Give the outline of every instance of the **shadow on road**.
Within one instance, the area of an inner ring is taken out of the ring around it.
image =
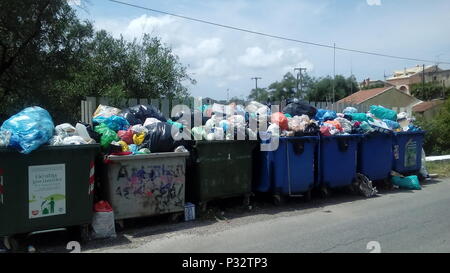
[[[284,202],[278,205],[273,204],[272,194],[258,194],[252,198],[251,209],[247,206],[243,206],[241,197],[219,200],[209,203],[207,212],[202,214],[196,221],[182,222],[182,217],[178,217],[174,222],[170,215],[164,215],[126,220],[125,219],[123,231],[118,227],[117,238],[102,240],[93,240],[81,245],[83,251],[93,250],[102,247],[117,247],[131,244],[130,238],[140,238],[150,236],[156,236],[179,231],[187,231],[217,223],[250,216],[265,215],[273,215],[284,214],[292,212],[305,212],[318,211],[323,210],[324,213],[331,212],[323,209],[327,206],[348,203],[368,199],[345,190],[334,190],[329,198],[320,197],[318,193],[313,192],[312,200],[308,202],[302,197],[298,197],[284,198]],[[66,243],[72,240],[67,232],[62,231],[35,235],[27,239],[27,243],[34,246],[38,246],[40,252],[71,252],[66,249]],[[378,198],[384,195],[388,195],[402,193],[414,193],[418,191],[399,189],[387,189],[377,187],[379,194],[371,198]],[[422,182],[422,187],[425,188],[431,185],[443,182],[442,179],[435,179],[427,182]],[[39,246],[43,246],[40,250]]]

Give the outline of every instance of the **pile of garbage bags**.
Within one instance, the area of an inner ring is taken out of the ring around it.
[[[76,145],[97,143],[90,135],[87,125],[79,123],[74,127],[70,124],[66,123],[55,126],[52,118],[47,110],[37,106],[27,108],[12,116],[4,122],[0,128],[0,147],[7,147],[16,149],[21,153],[28,154],[43,145],[51,145],[55,146],[62,145]]]
[[[407,113],[398,113],[382,106],[372,105],[367,113],[360,113],[354,107],[348,107],[340,113],[331,110],[317,109],[305,102],[294,99],[287,104],[281,112],[272,112],[271,106],[254,101],[245,106],[233,103],[226,105],[215,103],[211,105],[202,105],[189,114],[180,112],[168,119],[153,105],[138,105],[123,109],[100,104],[92,116],[93,125],[78,123],[74,126],[68,123],[54,125],[52,118],[46,110],[36,106],[27,108],[5,121],[0,128],[0,147],[12,147],[25,154],[29,153],[42,145],[77,145],[99,143],[105,153],[119,155],[144,154],[162,152],[184,151],[189,144],[183,140],[174,140],[174,133],[187,134],[194,140],[257,140],[260,136],[257,131],[274,136],[310,136],[319,134],[326,136],[352,134],[368,134],[376,132],[384,133],[422,130],[413,124],[414,118],[408,117]],[[201,125],[195,123],[196,117],[200,117]]]
[[[317,122],[313,119],[316,114],[316,109],[305,102],[294,100],[286,105],[282,112],[272,112],[271,106],[252,101],[246,106],[233,104],[225,105],[215,103],[211,106],[207,105],[198,110],[202,112],[204,118],[202,126],[193,127],[191,131],[192,135],[196,140],[205,139],[210,141],[215,140],[257,140],[259,136],[258,131],[268,133],[273,136],[294,136],[317,135],[320,129]]]
[[[120,109],[104,105],[99,105],[93,116],[94,131],[99,135],[99,142],[105,153],[117,155],[145,154],[163,152],[170,152],[182,150],[179,146],[180,142],[173,139],[172,134],[172,129],[179,130],[184,126],[171,120],[167,120],[158,109],[151,105],[138,105],[124,109]]]
[[[372,105],[367,113],[358,113],[357,109],[349,106],[340,113],[330,110],[318,109],[315,119],[319,121],[321,135],[325,136],[354,134],[369,134],[377,132],[379,133],[406,132],[421,131],[421,129],[413,124],[415,119],[409,117],[407,113],[403,112],[398,114],[396,111],[377,105]]]

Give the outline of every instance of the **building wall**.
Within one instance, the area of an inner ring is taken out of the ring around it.
[[[440,84],[442,84],[446,87],[450,87],[450,70],[443,70],[437,71],[433,68],[429,69],[427,69],[425,73],[425,81],[426,83],[435,81],[436,82]],[[387,80],[387,83],[388,82],[395,85],[397,89],[401,90],[402,86],[405,86],[408,94],[410,94],[410,87],[409,85],[422,82],[422,73],[421,75],[420,73],[415,75],[408,78],[394,79]]]
[[[406,87],[407,92],[405,93],[410,94],[410,87],[409,85],[416,83],[420,83],[422,80],[422,78],[420,74],[419,74],[406,78],[394,79],[388,80],[386,81],[394,85],[399,90],[401,90],[403,86]]]
[[[421,101],[398,90],[394,88],[372,98],[365,101],[361,104],[368,106],[373,105],[380,105],[384,106],[388,108],[410,108]]]
[[[450,87],[450,70],[444,70],[442,71],[425,73],[425,81],[428,82],[436,82],[440,84],[444,84],[445,87]]]

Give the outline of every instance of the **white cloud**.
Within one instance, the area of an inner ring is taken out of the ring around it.
[[[366,0],[367,4],[370,6],[381,6],[381,0]]]
[[[226,58],[207,58],[203,60],[202,60],[200,66],[194,69],[192,69],[192,73],[194,73],[197,75],[204,76],[221,77],[227,75],[230,71],[230,67]]]
[[[278,50],[270,52],[264,52],[264,50],[257,46],[253,47],[246,48],[245,54],[238,57],[238,62],[243,65],[252,68],[266,68],[278,64],[282,59],[284,54],[284,50]]]
[[[312,64],[306,60],[299,48],[289,47],[281,42],[275,42],[268,40],[261,42],[260,37],[252,35],[244,36],[217,28],[206,28],[202,25],[188,24],[183,20],[167,16],[156,16],[142,15],[134,18],[110,18],[96,19],[95,24],[96,29],[104,29],[110,32],[115,37],[123,36],[126,40],[140,39],[144,33],[159,37],[166,44],[171,47],[174,53],[179,57],[182,64],[188,67],[188,73],[197,80],[197,84],[190,89],[194,96],[216,96],[220,99],[223,94],[219,90],[230,88],[230,96],[241,95],[254,87],[250,78],[256,75],[263,77],[267,84],[280,78],[287,72],[300,65],[312,68]],[[215,88],[218,93],[214,94]]]
[[[200,57],[198,56],[207,57],[216,56],[221,53],[224,48],[222,39],[218,38],[211,38],[209,39],[205,39],[201,40],[193,46],[186,45],[184,44],[177,48],[175,48],[175,52],[182,58],[195,57]]]
[[[72,6],[80,6],[81,4],[81,0],[67,0],[68,4]]]

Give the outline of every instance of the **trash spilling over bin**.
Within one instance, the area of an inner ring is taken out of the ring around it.
[[[76,128],[67,123],[62,124],[55,127],[49,112],[38,106],[28,107],[4,121],[0,129],[0,236],[4,236],[9,245],[14,248],[18,246],[14,236],[33,232],[63,228],[81,231],[79,239],[88,239],[88,227],[92,220],[92,212],[94,196],[95,172],[95,159],[100,150],[100,145],[90,138],[84,125],[78,123]]]
[[[320,178],[322,185],[341,186],[354,185],[353,189],[362,189],[358,184],[367,179],[355,179],[354,161],[357,157],[356,172],[364,176],[371,181],[376,181],[380,180],[389,181],[391,170],[404,171],[419,171],[420,166],[422,142],[417,138],[415,143],[411,138],[407,140],[400,136],[423,135],[420,129],[412,124],[413,119],[408,118],[406,113],[397,114],[397,112],[379,105],[372,105],[368,113],[358,113],[356,108],[348,107],[341,113],[329,110],[317,109],[316,119],[320,122],[321,144],[320,163]],[[357,141],[358,145],[353,149],[352,143],[342,144],[344,136],[360,135],[361,139]],[[350,155],[341,161],[336,158],[329,158],[343,153],[343,147],[350,148],[350,153],[357,153],[350,160]],[[406,141],[409,141],[409,150],[410,154],[408,158],[410,166],[404,167]],[[336,145],[331,143],[335,135],[340,152],[336,149]],[[332,172],[340,170],[338,177],[333,178]],[[359,190],[361,194],[366,195],[363,191]],[[413,149],[417,154],[412,154]],[[351,184],[354,179],[356,184]],[[351,168],[346,164],[351,164]]]
[[[94,163],[96,155],[100,152],[99,144],[88,144],[90,145],[64,146],[43,146],[28,154],[22,154],[11,148],[0,148],[0,180],[1,184],[0,203],[0,236],[7,236],[57,228],[87,225],[91,223],[93,212],[93,201]]]
[[[169,152],[167,153],[156,153],[136,155],[121,156],[113,155],[106,155],[104,161],[101,185],[103,197],[110,203],[113,209],[115,220],[150,216],[184,211],[185,199],[185,187],[186,157],[189,157],[189,152]]]

